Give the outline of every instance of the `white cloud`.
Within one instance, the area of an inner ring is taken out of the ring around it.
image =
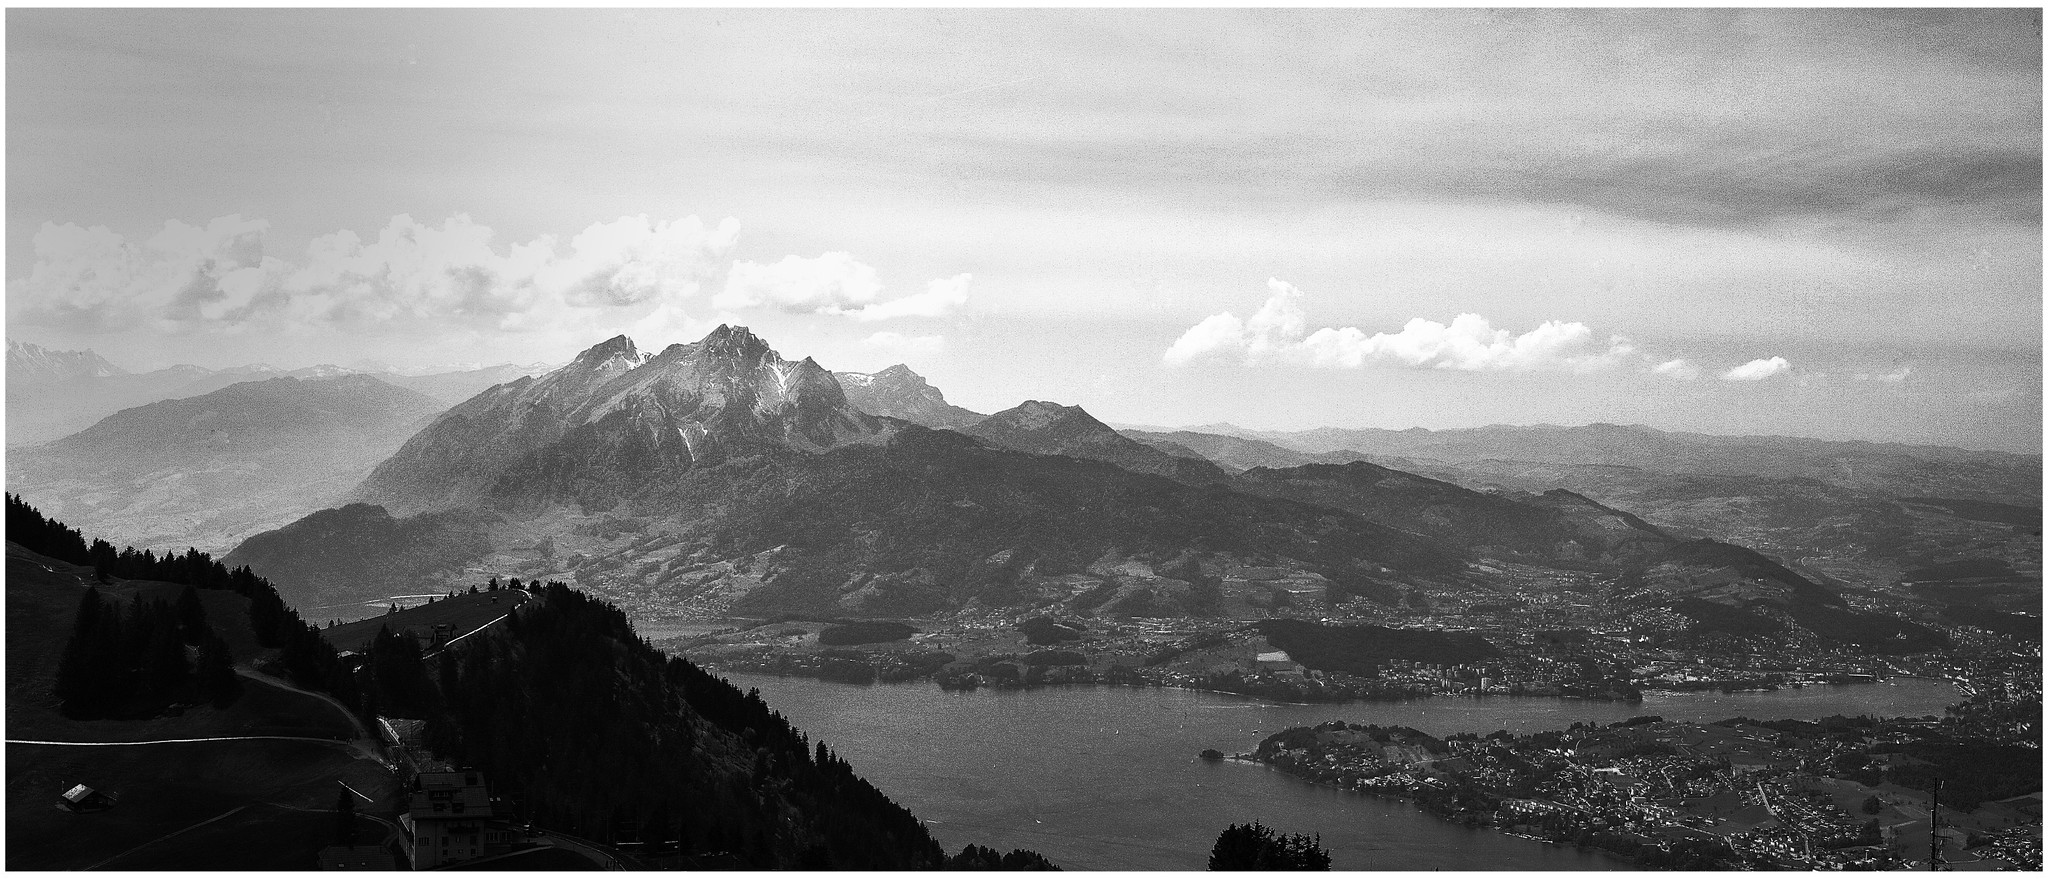
[[[246,309],[260,289],[262,270],[276,262],[263,259],[261,237],[268,224],[232,215],[215,219],[203,228],[176,221],[167,222],[161,231],[138,246],[106,228],[44,223],[33,239],[35,260],[27,277],[9,283],[8,311],[33,322],[91,330],[115,329],[194,320],[220,320]]]
[[[297,261],[269,256],[263,248],[268,223],[233,215],[215,219],[203,228],[176,221],[139,246],[102,227],[45,224],[35,238],[36,261],[27,276],[8,282],[9,316],[30,323],[91,330],[211,328],[234,332],[273,327],[363,327],[428,321],[488,330],[561,329],[567,324],[596,324],[614,316],[628,319],[693,298],[736,241],[739,222],[729,218],[711,228],[695,217],[654,223],[643,215],[590,226],[562,248],[553,234],[500,250],[493,246],[493,230],[458,214],[433,227],[399,214],[369,241],[348,229],[315,238]]]
[[[1164,360],[1170,365],[1184,365],[1206,354],[1214,352],[1228,352],[1247,348],[1245,324],[1233,314],[1227,312],[1210,316],[1185,332],[1164,354]]]
[[[1888,373],[1855,373],[1854,378],[1860,381],[1872,381],[1893,384],[1899,384],[1904,382],[1915,373],[1913,367],[1909,364]]]
[[[968,274],[930,281],[925,292],[881,302],[883,287],[875,270],[844,252],[828,252],[812,259],[790,255],[773,264],[735,261],[723,290],[713,299],[714,306],[730,310],[771,305],[791,313],[811,313],[845,316],[863,322],[903,317],[940,317],[959,310],[966,302],[972,277]]]
[[[951,278],[930,280],[925,292],[888,301],[876,303],[845,313],[857,320],[870,321],[901,317],[940,317],[956,311],[965,305],[972,278],[971,274],[960,274]]]
[[[1759,358],[1721,373],[1722,380],[1735,381],[1760,381],[1791,370],[1791,364],[1782,356],[1774,356],[1766,359]]]
[[[863,306],[876,301],[882,288],[875,270],[844,252],[826,252],[815,259],[790,255],[771,265],[738,260],[733,264],[724,288],[713,300],[714,306],[723,309],[740,309],[771,305],[792,313],[839,313],[851,306]]]
[[[1246,366],[1287,363],[1333,368],[1357,368],[1369,362],[1465,371],[1591,371],[1610,367],[1638,354],[1636,348],[1622,337],[1610,336],[1603,344],[1584,323],[1550,321],[1519,335],[1495,327],[1479,314],[1460,314],[1447,325],[1422,318],[1411,319],[1399,332],[1367,334],[1356,327],[1322,328],[1309,333],[1300,289],[1274,278],[1268,282],[1270,296],[1253,317],[1242,321],[1229,312],[1213,315],[1188,330],[1167,349],[1163,358],[1169,365],[1183,365],[1208,355],[1239,358]]]
[[[862,340],[862,346],[883,352],[894,362],[909,362],[915,360],[927,360],[942,354],[946,346],[944,338],[936,335],[924,336],[911,336],[894,332],[884,331],[875,333]]]
[[[1688,381],[1696,379],[1701,375],[1701,368],[1690,361],[1683,358],[1678,358],[1654,365],[1651,370],[1655,374]]]

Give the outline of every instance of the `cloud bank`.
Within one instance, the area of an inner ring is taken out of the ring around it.
[[[85,331],[233,329],[286,325],[351,328],[398,321],[430,321],[509,330],[560,319],[568,312],[640,311],[692,299],[734,244],[740,224],[730,217],[712,227],[695,217],[657,222],[640,215],[591,225],[565,243],[552,234],[499,249],[492,229],[458,214],[433,227],[399,214],[370,240],[346,230],[314,238],[296,260],[266,254],[267,222],[230,215],[201,227],[170,220],[157,235],[136,244],[103,227],[45,223],[34,238],[35,262],[28,275],[8,282],[8,310],[14,320]]]
[[[1161,356],[1166,366],[1179,367],[1203,360],[1233,361],[1249,367],[1280,365],[1354,369],[1371,364],[1480,373],[1564,372],[1581,374],[1626,367],[1668,378],[1689,381],[1698,379],[1705,370],[1689,358],[1656,359],[1622,335],[1601,336],[1582,322],[1551,320],[1520,334],[1496,327],[1482,315],[1462,313],[1447,324],[1419,317],[1411,319],[1397,332],[1368,333],[1355,327],[1309,329],[1302,290],[1284,281],[1269,278],[1267,299],[1249,319],[1241,319],[1229,311],[1209,316],[1184,332]],[[1792,369],[1787,359],[1775,357],[1748,362],[1719,373],[1727,381],[1759,381]]]
[[[787,312],[837,315],[861,322],[950,315],[965,305],[972,277],[966,274],[932,281],[923,292],[885,301],[876,271],[841,251],[810,259],[791,256],[774,263],[730,262],[741,224],[730,217],[711,225],[695,216],[667,221],[636,215],[591,225],[570,237],[545,234],[500,246],[492,229],[460,213],[432,226],[399,214],[371,237],[344,230],[313,238],[302,253],[286,259],[268,250],[269,222],[230,214],[200,226],[172,220],[150,238],[134,242],[102,226],[44,223],[33,239],[35,260],[26,275],[8,281],[8,319],[79,333],[252,333],[282,331],[372,331],[384,329],[585,335],[624,328],[690,333],[715,310],[777,309]],[[722,272],[726,281],[715,295],[705,295]]]
[[[1549,321],[1519,335],[1493,326],[1484,316],[1461,313],[1447,325],[1420,317],[1410,320],[1399,332],[1367,334],[1356,327],[1308,329],[1302,291],[1285,281],[1270,279],[1268,299],[1250,319],[1242,320],[1228,312],[1212,315],[1185,332],[1162,356],[1167,365],[1181,366],[1209,356],[1240,360],[1244,365],[1290,364],[1332,368],[1357,368],[1369,363],[1475,372],[1590,371],[1612,367],[1636,354],[1635,346],[1617,335],[1599,341],[1590,327],[1580,322]]]

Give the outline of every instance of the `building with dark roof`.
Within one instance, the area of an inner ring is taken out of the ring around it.
[[[420,772],[413,781],[408,812],[400,820],[409,838],[413,869],[431,869],[445,864],[507,852],[517,836],[506,822],[496,821],[486,783],[481,773],[473,770]]]
[[[77,784],[61,795],[58,806],[73,812],[87,812],[104,810],[111,807],[118,798],[118,794],[96,790],[84,784]]]

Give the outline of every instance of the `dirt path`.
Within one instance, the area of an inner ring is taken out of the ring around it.
[[[332,707],[347,719],[359,738],[364,739],[377,740],[376,736],[370,732],[354,712],[329,695],[303,689],[283,680],[247,667],[237,666],[235,670],[239,675],[290,691],[321,700]]]

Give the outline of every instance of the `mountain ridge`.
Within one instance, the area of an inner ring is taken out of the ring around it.
[[[875,373],[834,372],[849,402],[860,410],[873,415],[898,418],[933,429],[970,427],[988,416],[948,403],[940,390],[905,364],[898,363]]]

